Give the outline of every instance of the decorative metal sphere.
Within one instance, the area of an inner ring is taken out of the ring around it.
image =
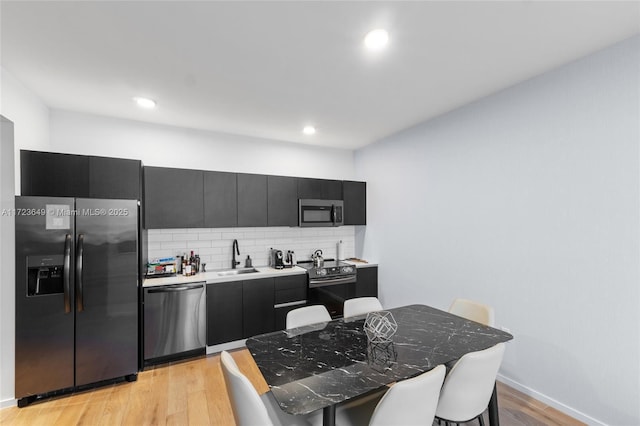
[[[390,342],[392,337],[397,331],[398,326],[391,312],[387,311],[377,311],[368,313],[364,324],[364,330],[370,342],[377,343],[381,343]]]

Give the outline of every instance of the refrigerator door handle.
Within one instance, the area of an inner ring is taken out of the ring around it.
[[[78,238],[77,246],[76,269],[76,308],[77,312],[81,312],[84,310],[83,301],[83,249],[84,235],[79,233]]]
[[[64,304],[64,309],[65,313],[70,313],[71,310],[70,305],[70,267],[71,245],[71,235],[66,233],[65,240],[64,254],[63,271],[63,282]]]

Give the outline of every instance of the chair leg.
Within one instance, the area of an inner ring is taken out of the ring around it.
[[[480,426],[485,426],[483,418],[483,414],[481,413],[478,417],[478,419]]]

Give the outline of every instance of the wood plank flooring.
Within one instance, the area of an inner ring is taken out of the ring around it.
[[[235,425],[220,366],[219,355],[214,355],[155,367],[140,373],[137,382],[130,383],[126,382],[32,404],[24,408],[12,407],[0,410],[0,425],[65,425],[111,426],[124,425]],[[498,388],[501,426],[576,425],[584,424],[499,382]],[[247,349],[231,352],[239,367],[261,394],[269,389]]]

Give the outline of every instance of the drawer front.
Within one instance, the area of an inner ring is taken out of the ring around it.
[[[275,287],[276,291],[302,287],[307,288],[307,274],[297,274],[299,275],[294,275],[279,277],[275,278]]]
[[[302,300],[306,300],[307,294],[307,288],[305,283],[305,286],[301,286],[280,290],[275,290],[275,304],[278,304]]]

